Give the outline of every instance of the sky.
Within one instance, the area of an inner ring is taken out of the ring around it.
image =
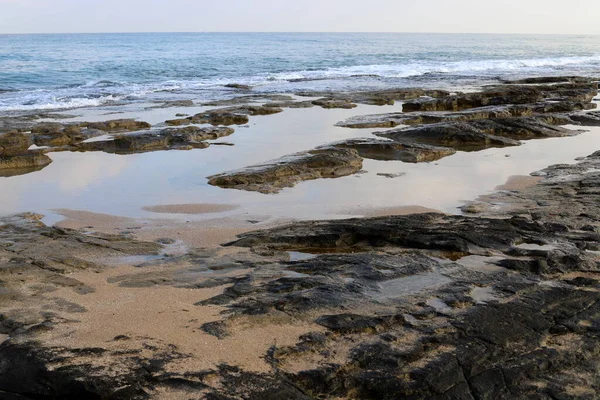
[[[534,33],[557,34],[600,34],[600,2],[589,0],[343,0],[0,0],[0,33],[130,32],[306,32],[431,32],[454,33]]]

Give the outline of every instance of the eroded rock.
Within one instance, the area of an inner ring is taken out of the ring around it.
[[[456,150],[445,147],[439,147],[410,142],[402,143],[392,141],[372,139],[352,139],[344,141],[330,144],[331,146],[355,149],[361,157],[369,159],[380,160],[397,160],[410,163],[427,162],[438,160],[456,153]]]
[[[196,148],[206,148],[211,145],[205,140],[213,140],[225,136],[231,135],[234,131],[232,128],[224,127],[201,127],[192,126],[183,128],[169,128],[158,131],[146,131],[124,135],[118,135],[110,140],[86,142],[76,145],[75,149],[79,151],[102,151],[112,153],[120,153],[125,154],[129,153],[179,149],[180,150],[188,150]]]
[[[209,184],[225,188],[231,188],[268,193],[275,193],[286,187],[291,187],[301,181],[323,178],[335,178],[354,174],[362,168],[362,159],[356,151],[351,149],[343,149],[332,147],[324,147],[315,150],[293,154],[264,164],[248,167],[240,170],[229,172],[208,177]]]
[[[283,111],[281,108],[249,105],[244,106],[230,107],[203,112],[187,118],[171,120],[166,121],[167,124],[176,126],[180,125],[197,124],[210,124],[215,126],[220,125],[243,125],[249,122],[248,116],[265,115],[269,115],[279,113]]]
[[[12,133],[0,134],[0,176],[10,176],[19,175],[39,170],[52,162],[49,157],[39,152],[28,150],[32,142],[27,136],[21,133],[14,132]]]
[[[461,150],[477,150],[488,147],[516,146],[520,144],[519,140],[524,140],[536,138],[568,136],[578,134],[578,132],[547,124],[534,117],[524,117],[522,118],[494,118],[464,122],[448,122],[398,129],[375,133],[376,135],[389,138],[401,142],[412,141],[439,146],[446,146]]]

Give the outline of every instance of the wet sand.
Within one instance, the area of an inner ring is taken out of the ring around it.
[[[137,349],[152,346],[168,351],[170,345],[176,345],[177,352],[184,354],[184,358],[173,363],[170,367],[180,372],[206,370],[222,363],[240,366],[249,371],[266,372],[270,370],[263,357],[271,345],[294,345],[302,334],[320,329],[317,325],[304,321],[296,321],[283,315],[279,324],[271,319],[267,325],[240,318],[231,327],[231,337],[219,339],[200,330],[202,324],[222,320],[223,307],[193,305],[223,292],[223,287],[204,289],[185,289],[166,286],[138,287],[122,287],[110,280],[124,275],[145,273],[133,267],[121,266],[96,274],[86,272],[70,274],[70,278],[78,280],[95,291],[82,296],[70,289],[61,289],[53,293],[54,297],[81,306],[86,311],[75,313],[63,313],[68,322],[39,338],[50,345],[77,348],[102,346],[111,350]]]
[[[516,175],[508,178],[507,182],[505,184],[497,186],[495,190],[513,190],[517,191],[536,185],[541,179],[540,177],[528,176]]]

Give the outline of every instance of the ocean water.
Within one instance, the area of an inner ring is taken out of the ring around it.
[[[127,103],[190,98],[204,100],[231,97],[236,91],[223,86],[229,83],[251,84],[256,92],[289,92],[307,90],[335,90],[387,88],[391,86],[412,87],[470,87],[496,82],[500,79],[545,75],[600,75],[600,36],[415,34],[285,33],[146,33],[142,34],[96,34],[0,35],[0,114],[38,109],[63,109]]]

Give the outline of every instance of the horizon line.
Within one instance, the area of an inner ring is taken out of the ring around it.
[[[543,36],[600,36],[600,33],[549,33],[545,32],[541,33],[505,32],[420,32],[398,31],[91,31],[89,32],[0,32],[0,35],[66,35],[89,34],[191,34],[195,33],[202,34],[293,34],[424,34],[447,35],[529,35],[534,36],[538,35]]]

